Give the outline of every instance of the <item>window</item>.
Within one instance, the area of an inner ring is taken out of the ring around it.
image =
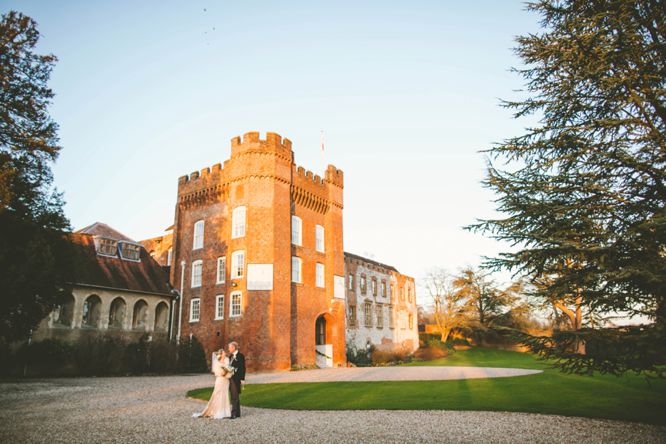
[[[389,293],[392,299],[396,298],[395,297],[394,291],[394,287],[393,284],[390,283],[389,286]]]
[[[226,279],[226,257],[219,257],[217,260],[217,281],[216,279],[217,284],[221,284],[225,283]]]
[[[296,216],[292,216],[292,223],[291,232],[292,244],[299,246],[303,245],[302,244],[302,220]]]
[[[237,251],[232,253],[231,270],[231,279],[240,279],[244,277],[244,268],[245,264],[244,255],[244,251]]]
[[[379,329],[383,329],[383,306],[378,304],[375,309],[376,313],[376,327]]]
[[[172,261],[172,248],[169,248],[167,254],[167,266],[170,266]]]
[[[86,327],[91,327],[95,328],[99,327],[100,316],[101,314],[101,299],[96,295],[90,295],[85,301],[83,306],[82,317],[82,325]]]
[[[403,301],[405,300],[405,289],[404,287],[400,287],[400,291],[399,295],[400,299],[398,300]]]
[[[140,261],[140,256],[141,246],[124,242],[119,243],[121,247],[120,249],[121,257],[124,259],[135,261]]]
[[[133,311],[132,325],[132,329],[145,330],[147,321],[148,309],[147,303],[144,300],[140,300],[135,303]]]
[[[110,239],[100,238],[99,240],[98,253],[103,255],[112,256],[117,256],[117,241]]]
[[[193,288],[201,287],[202,283],[202,272],[203,264],[202,260],[197,260],[192,263],[192,267],[191,286]]]
[[[199,249],[203,248],[204,240],[204,220],[199,220],[194,224],[193,243],[193,250]]]
[[[361,294],[365,295],[366,294],[367,286],[366,277],[363,273],[361,276],[360,282],[360,286]]]
[[[372,277],[371,282],[371,287],[373,296],[377,296],[377,281],[376,277]]]
[[[302,276],[301,271],[302,261],[300,258],[293,256],[292,259],[292,282],[297,283],[302,283]]]
[[[189,321],[192,322],[199,322],[200,318],[200,299],[198,298],[192,298],[190,304],[190,317]]]
[[[401,313],[400,316],[400,327],[403,331],[404,330],[407,328],[407,320],[405,317],[404,313]]]
[[[387,292],[386,281],[384,280],[382,280],[381,285],[381,289],[382,297],[386,297],[387,296]]]
[[[364,307],[364,321],[365,327],[372,327],[372,303],[370,302],[365,302]]]
[[[316,266],[316,286],[322,288],[326,287],[325,286],[325,267],[322,263],[317,263]]]
[[[408,302],[412,303],[412,293],[411,288],[409,285],[407,288],[407,294]]]
[[[320,225],[316,225],[316,251],[319,252],[324,253],[325,251],[325,239],[324,235],[325,235],[324,227]]]
[[[244,237],[246,233],[246,206],[239,206],[234,209],[232,215],[232,238],[237,238]]]
[[[409,314],[408,325],[409,329],[413,329],[413,315],[411,314]]]
[[[242,293],[240,292],[235,292],[231,294],[231,304],[230,317],[237,317],[241,316]]]
[[[224,295],[217,295],[216,297],[215,314],[215,318],[216,320],[220,320],[224,319]]]
[[[355,275],[350,273],[348,276],[348,284],[350,292],[355,290]]]
[[[356,326],[356,306],[351,305],[349,306],[348,307],[348,315],[349,325],[352,326]]]
[[[394,309],[392,305],[389,305],[388,308],[388,316],[389,328],[393,329],[395,327],[394,322]]]

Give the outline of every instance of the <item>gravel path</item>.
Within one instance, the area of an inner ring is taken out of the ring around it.
[[[191,418],[191,414],[203,409],[203,403],[185,398],[185,391],[212,384],[210,375],[190,376],[66,379],[0,383],[0,443],[187,443],[210,444],[224,441],[249,443],[262,442],[328,442],[332,443],[365,442],[374,444],[388,442],[485,442],[508,443],[571,442],[666,443],[666,427],[661,427],[612,421],[529,414],[493,412],[415,411],[340,411],[336,412],[276,410],[245,408],[241,419],[235,421],[198,419]]]
[[[247,383],[284,383],[307,382],[365,381],[451,380],[460,379],[489,378],[519,376],[542,373],[542,370],[535,370],[511,368],[497,368],[442,366],[417,366],[413,367],[374,367],[336,368],[298,371],[294,372],[280,372],[253,374],[248,375]]]

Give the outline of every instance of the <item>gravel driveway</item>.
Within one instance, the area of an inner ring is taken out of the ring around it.
[[[193,419],[190,414],[203,409],[203,403],[185,398],[186,390],[213,384],[210,375],[191,376],[65,379],[0,383],[0,441],[4,443],[175,443],[180,442],[208,444],[224,441],[249,443],[260,442],[328,442],[332,443],[363,442],[376,444],[387,442],[530,442],[571,442],[666,443],[666,427],[660,427],[611,421],[516,413],[435,411],[294,411],[245,408],[241,420],[223,420]]]

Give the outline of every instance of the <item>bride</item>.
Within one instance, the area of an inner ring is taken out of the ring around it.
[[[215,376],[215,383],[213,392],[207,405],[202,413],[193,414],[194,417],[206,417],[218,419],[231,417],[231,406],[229,396],[229,380],[232,376],[233,372],[229,366],[229,360],[223,348],[212,354],[212,372]]]

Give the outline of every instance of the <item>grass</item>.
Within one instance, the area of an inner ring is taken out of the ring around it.
[[[508,351],[477,348],[453,353],[446,358],[425,362],[410,363],[406,365],[504,367],[542,369],[544,373],[517,377],[443,381],[299,383],[249,385],[244,387],[242,399],[244,405],[259,407],[304,410],[390,409],[419,410],[468,410],[524,412],[613,419],[666,425],[666,380],[652,380],[648,383],[645,378],[633,375],[618,377],[607,375],[583,376],[563,374],[528,354]],[[212,387],[190,391],[188,396],[206,400],[210,397]]]

